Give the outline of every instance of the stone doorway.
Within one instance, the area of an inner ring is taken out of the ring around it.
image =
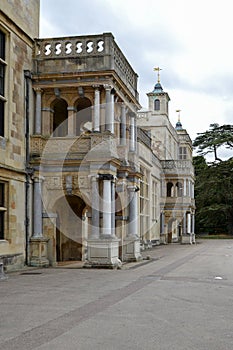
[[[83,242],[84,238],[83,225],[83,216],[85,213],[86,204],[81,197],[70,195],[58,200],[55,204],[55,212],[57,213],[56,232],[56,258],[57,262],[66,261],[75,261],[83,259]]]

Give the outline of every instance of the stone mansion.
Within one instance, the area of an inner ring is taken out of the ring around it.
[[[194,196],[194,172],[192,164],[192,141],[179,120],[174,128],[169,119],[169,94],[164,91],[159,79],[148,94],[148,109],[141,109],[137,87],[138,77],[119,47],[111,33],[55,38],[39,38],[39,0],[30,1],[20,0],[17,10],[13,1],[2,0],[0,6],[0,201],[0,260],[7,271],[19,269],[26,264],[32,266],[56,266],[58,262],[73,260],[84,260],[87,266],[119,267],[124,261],[136,261],[141,259],[141,250],[154,245],[174,242],[191,243],[195,241],[194,224],[195,207]]]

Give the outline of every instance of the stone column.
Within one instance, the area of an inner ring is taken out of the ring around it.
[[[184,213],[183,220],[183,226],[182,235],[186,235],[187,234],[186,225],[186,213]]]
[[[30,240],[30,266],[45,267],[49,266],[49,262],[47,256],[48,247],[47,247],[49,239],[44,237],[43,238],[42,215],[42,182],[43,178],[39,176],[34,176],[34,200],[33,205],[34,211],[33,209],[34,215],[33,228],[33,232],[32,236]]]
[[[119,251],[119,239],[113,235],[113,219],[111,211],[113,210],[112,200],[113,192],[115,197],[115,188],[113,191],[113,176],[110,174],[99,174],[99,179],[103,181],[103,200],[102,211],[103,215],[102,228],[102,235],[93,237],[87,240],[87,257],[86,266],[97,267],[103,267],[116,268],[121,266],[122,264],[118,257]],[[97,190],[95,185],[92,181],[93,187],[93,192]],[[96,224],[99,219],[95,215]]]
[[[166,243],[165,227],[165,216],[164,212],[161,212],[160,217],[160,244],[166,244],[167,242]]]
[[[190,234],[191,234],[191,213],[187,213],[187,233]]]
[[[114,238],[115,236],[115,180],[114,178],[111,182],[111,214],[112,220],[111,224],[112,228],[112,232],[111,233]]]
[[[123,146],[127,145],[126,144],[126,107],[124,103],[122,103],[121,106],[121,115],[120,132],[120,144]]]
[[[107,175],[103,175],[103,232],[102,232],[104,236],[111,236],[112,232],[111,233],[112,219],[111,210],[112,206],[111,199],[111,185],[112,175],[108,174]]]
[[[184,179],[183,190],[183,195],[185,198],[186,194],[186,188],[187,190],[186,186],[187,187],[186,183],[186,179]]]
[[[128,229],[127,236],[124,241],[123,252],[124,261],[138,261],[142,259],[142,257],[140,251],[140,240],[138,234],[138,204],[137,193],[139,188],[135,185],[130,185],[129,187],[128,185],[129,199],[129,214]]]
[[[94,109],[92,125],[93,131],[98,132],[100,131],[100,94],[99,85],[95,85],[93,86],[95,89],[94,106]]]
[[[136,149],[136,128],[135,115],[136,114],[132,113],[130,115],[130,140],[129,151],[134,152]]]
[[[109,131],[112,133],[114,133],[114,112],[113,100],[113,95],[111,95],[111,91],[112,89],[110,85],[104,85],[106,93],[106,100],[105,119],[105,131]]]
[[[192,243],[195,243],[195,215],[193,212],[191,216],[192,219],[191,222],[192,220],[191,229]]]
[[[43,180],[39,175],[38,177],[34,177],[34,198],[33,209],[34,207],[33,213],[34,217],[33,218],[33,236],[34,238],[38,238],[43,237],[42,224],[42,180]]]
[[[99,237],[99,185],[98,178],[97,176],[93,176],[91,177],[92,191],[92,225],[91,238],[98,239]]]
[[[35,122],[35,134],[41,135],[41,124],[42,126],[41,117],[41,103],[42,89],[40,88],[35,88],[36,96],[36,105]]]
[[[137,225],[138,217],[138,211],[137,194],[137,190],[136,186],[128,186],[129,196],[129,225],[128,236],[138,236],[138,223]]]
[[[71,106],[72,107],[67,107],[68,115],[68,136],[75,136],[76,134],[76,112],[77,112],[76,108],[75,108]]]

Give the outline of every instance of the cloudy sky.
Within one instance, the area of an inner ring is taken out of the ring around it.
[[[202,132],[208,129],[211,123],[233,124],[233,34],[232,1],[228,0],[215,1],[211,0],[145,0],[138,2],[134,0],[41,0],[41,18],[40,37],[74,36],[112,32],[117,43],[136,72],[139,76],[138,87],[141,105],[147,108],[147,98],[146,93],[152,91],[157,78],[153,68],[157,66],[161,67],[161,81],[164,91],[168,92],[171,99],[169,110],[171,123],[175,124],[177,120],[177,109],[181,109],[181,121],[193,140],[198,132]]]

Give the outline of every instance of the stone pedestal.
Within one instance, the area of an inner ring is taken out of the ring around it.
[[[182,235],[181,238],[181,244],[192,244],[193,243],[192,240],[192,235],[191,234],[189,235]]]
[[[4,269],[3,263],[1,261],[0,263],[0,281],[5,280],[8,278],[5,274]]]
[[[123,257],[124,261],[130,262],[131,261],[133,262],[142,260],[142,257],[140,251],[140,239],[137,237],[133,236],[129,236],[124,239],[123,252]]]
[[[87,242],[87,261],[85,265],[85,267],[92,267],[113,268],[120,268],[122,264],[118,256],[119,254],[119,239],[111,237],[107,238],[93,239],[88,239]]]
[[[48,267],[49,265],[49,261],[47,257],[47,246],[49,239],[42,237],[32,237],[30,240],[30,266],[39,267]]]
[[[167,244],[167,238],[166,234],[161,234],[160,237],[160,244],[162,245],[163,244]]]

